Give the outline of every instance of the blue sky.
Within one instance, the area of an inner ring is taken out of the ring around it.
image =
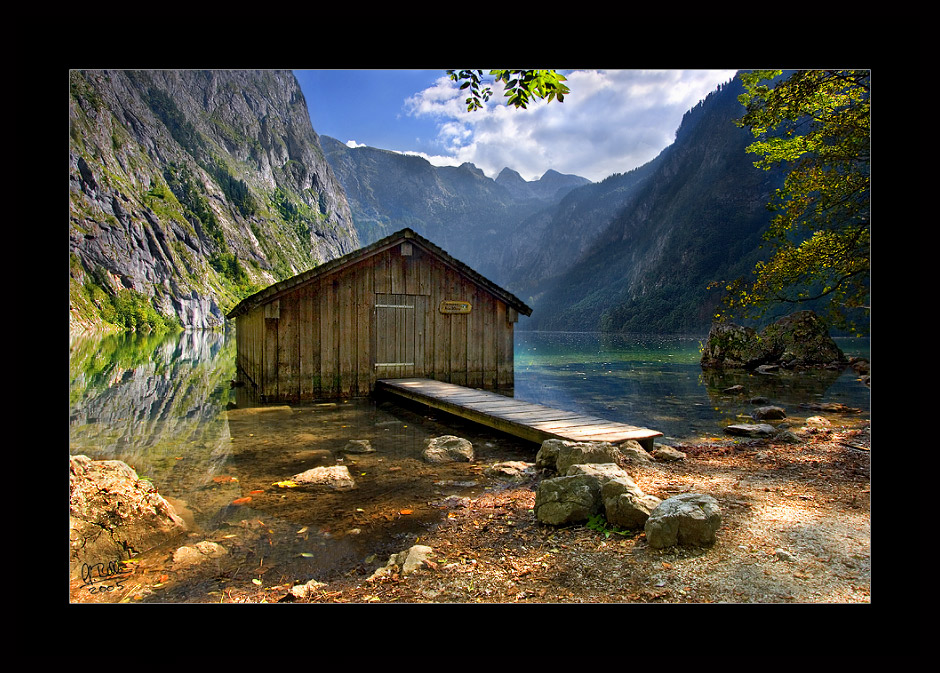
[[[458,165],[468,160],[493,178],[507,165],[528,180],[535,180],[550,169],[599,181],[614,173],[626,172],[651,160],[671,143],[684,113],[734,75],[735,70],[665,70],[563,70],[571,91],[563,102],[537,103],[524,110],[506,107],[497,89],[486,109],[468,114],[462,101],[467,95],[450,82],[444,70],[294,70],[309,107],[312,124],[318,134],[330,136],[344,142],[421,155],[436,165]]]

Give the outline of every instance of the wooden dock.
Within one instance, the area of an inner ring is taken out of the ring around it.
[[[577,412],[560,410],[538,404],[526,402],[495,393],[423,378],[377,380],[376,391],[398,396],[513,435],[539,444],[546,439],[555,438],[572,441],[607,441],[615,444],[634,439],[647,450],[651,450],[654,438],[662,436],[661,432],[611,421]]]

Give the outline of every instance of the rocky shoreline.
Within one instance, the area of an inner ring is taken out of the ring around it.
[[[490,485],[477,495],[428,503],[438,518],[398,542],[398,549],[354,564],[342,577],[278,577],[241,571],[254,561],[244,552],[247,537],[265,540],[271,523],[246,521],[238,537],[222,529],[210,538],[179,528],[171,509],[152,504],[142,517],[163,516],[173,523],[164,543],[111,568],[75,561],[70,589],[71,602],[310,602],[357,603],[506,602],[565,603],[652,602],[861,603],[870,602],[870,431],[867,419],[844,411],[828,413],[823,423],[781,428],[771,437],[718,439],[708,442],[657,448],[661,454],[644,456],[632,448],[544,446],[535,460],[480,464],[459,438],[447,438],[438,444],[452,447],[449,460],[464,463]],[[583,489],[595,494],[593,504],[577,516],[552,521],[548,513],[562,499],[547,496],[558,480],[595,483]],[[674,519],[657,529],[647,525],[652,512],[666,503],[694,514],[710,511],[704,533],[680,534]],[[110,466],[127,479],[129,499],[157,495],[127,472]],[[72,456],[70,469],[88,469],[87,461]],[[579,448],[581,458],[562,457],[563,476],[559,475],[559,457]],[[125,536],[124,549],[145,544]],[[225,579],[221,593],[204,589]],[[92,594],[88,588],[95,585],[114,588]],[[408,517],[403,509],[384,516]],[[662,529],[673,537],[662,544]]]

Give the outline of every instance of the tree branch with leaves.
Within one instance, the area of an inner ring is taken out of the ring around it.
[[[765,170],[782,165],[787,171],[783,187],[776,190],[768,207],[776,213],[764,237],[771,245],[771,256],[755,267],[752,279],[740,278],[725,285],[726,294],[718,317],[719,321],[739,312],[756,318],[774,304],[798,304],[826,299],[824,314],[835,327],[865,332],[870,308],[870,71],[844,70],[800,70],[781,80],[781,70],[762,70],[739,74],[746,91],[738,98],[747,112],[736,124],[750,130],[756,139],[746,150],[759,156],[754,166]]]
[[[567,79],[555,70],[510,70],[489,70],[489,76],[494,78],[493,83],[503,82],[506,105],[525,109],[533,99],[563,102],[565,95],[569,93],[568,87],[563,83]],[[470,89],[469,95],[465,100],[468,112],[483,108],[492,95],[492,89],[485,81],[483,70],[466,70],[446,70],[452,81],[461,83],[460,90]]]

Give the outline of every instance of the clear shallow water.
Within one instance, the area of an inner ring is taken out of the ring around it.
[[[471,495],[486,486],[480,466],[503,460],[532,460],[538,447],[461,421],[369,399],[250,409],[230,382],[236,376],[234,335],[215,332],[192,332],[165,336],[127,334],[69,339],[69,454],[124,461],[152,483],[196,529],[225,541],[242,566],[255,562],[286,580],[325,580],[358,565],[368,573],[388,555],[407,547],[442,516],[442,500]],[[869,391],[852,372],[771,376],[707,373],[699,367],[699,337],[634,337],[604,334],[525,332],[516,334],[516,398],[584,412],[662,431],[667,441],[722,435],[721,426],[747,418],[749,396],[761,395],[782,406],[796,419],[817,413],[798,409],[803,402],[839,402],[869,412]],[[277,489],[273,484],[312,467],[339,462],[348,466],[358,485],[354,491],[339,493]],[[473,441],[477,462],[428,467],[419,457],[428,437],[455,433]],[[375,453],[347,456],[342,451],[349,439],[369,439]],[[198,599],[215,600],[224,579],[223,574],[195,590]],[[841,340],[846,354],[868,356],[867,341]],[[721,393],[735,383],[746,386],[747,396]],[[161,595],[154,601],[191,600],[191,595]],[[232,506],[250,496],[248,505]]]
[[[236,390],[229,386],[236,373],[234,335],[217,332],[190,332],[168,336],[124,334],[102,337],[73,337],[70,341],[69,434],[71,454],[84,453],[95,459],[120,459],[154,482],[161,491],[179,498],[205,487],[231,462],[233,454],[232,424],[225,410],[236,403]],[[804,402],[838,402],[870,413],[870,393],[853,372],[809,372],[776,376],[705,372],[699,365],[701,337],[608,335],[599,333],[519,332],[515,344],[515,397],[659,430],[669,439],[679,440],[721,435],[723,426],[748,416],[748,398],[759,394],[784,407],[796,419],[816,413],[798,408]],[[336,451],[336,444],[358,436],[395,438],[386,450],[400,452],[402,446],[418,447],[433,430],[441,434],[446,428],[421,428],[410,422],[410,435],[401,435],[401,427],[409,425],[392,405],[359,400],[315,408],[319,415],[305,431],[331,437],[310,448]],[[845,354],[868,357],[867,339],[839,339]],[[736,383],[745,386],[746,395],[730,395],[721,392]]]
[[[817,412],[800,413],[799,404],[819,402],[838,402],[868,413],[870,409],[870,392],[853,371],[785,373],[774,375],[703,371],[699,364],[702,336],[661,336],[555,332],[521,332],[516,334],[515,355],[515,397],[528,401],[589,413],[607,419],[655,429],[674,439],[690,439],[721,434],[724,426],[745,419],[752,407],[746,400],[756,396],[767,397],[772,403],[784,406],[793,418],[812,415]],[[846,355],[869,357],[868,339],[836,339]],[[734,385],[744,385],[744,395],[730,395],[721,392]]]

